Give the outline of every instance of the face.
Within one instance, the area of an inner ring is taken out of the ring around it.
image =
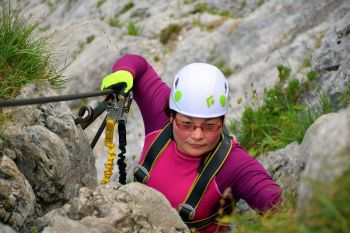
[[[222,129],[223,125],[223,121],[221,117],[213,118],[199,118],[191,117],[178,113],[173,117],[169,117],[173,125],[173,134],[178,148],[181,152],[186,154],[192,156],[196,157],[201,156],[214,149],[220,139]]]

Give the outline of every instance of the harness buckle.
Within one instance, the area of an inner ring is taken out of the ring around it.
[[[148,170],[146,168],[141,165],[137,164],[134,170],[134,177],[138,182],[145,183],[149,180],[150,176]]]
[[[195,210],[191,205],[184,203],[186,204],[181,203],[180,205],[179,203],[178,209],[177,209],[180,215],[184,221],[188,220],[190,221],[194,219],[195,215]]]

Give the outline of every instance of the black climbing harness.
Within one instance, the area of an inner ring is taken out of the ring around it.
[[[212,215],[207,218],[196,221],[194,221],[196,210],[206,191],[209,185],[222,166],[230,152],[232,147],[231,138],[227,133],[225,127],[221,136],[221,140],[218,145],[212,153],[206,157],[206,159],[197,171],[199,171],[184,201],[178,207],[178,211],[182,219],[188,226],[190,228],[198,229],[203,228],[214,222],[219,215],[218,212]],[[135,168],[134,173],[135,180],[139,182],[146,183],[150,177],[150,173],[156,162],[159,158],[172,139],[172,124],[168,123],[161,131],[155,139],[148,150],[142,162]],[[225,206],[224,208],[229,208],[229,206]]]

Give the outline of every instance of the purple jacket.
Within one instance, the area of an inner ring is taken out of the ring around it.
[[[236,142],[232,148],[230,154],[215,178],[219,190],[223,193],[227,187],[231,187],[235,200],[243,199],[249,204],[251,208],[256,209],[262,212],[270,209],[276,204],[281,202],[281,189],[272,179],[260,163],[255,158],[251,156]],[[132,73],[134,78],[133,92],[134,98],[141,112],[144,121],[145,133],[147,135],[164,127],[169,120],[163,110],[170,94],[170,87],[162,81],[152,67],[143,57],[136,55],[126,55],[117,60],[113,67],[113,72],[120,70],[126,70]]]

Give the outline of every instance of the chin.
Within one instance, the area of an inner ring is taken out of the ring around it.
[[[200,149],[201,150],[195,149],[189,149],[187,154],[193,157],[199,157],[205,154],[206,152],[206,150]]]

